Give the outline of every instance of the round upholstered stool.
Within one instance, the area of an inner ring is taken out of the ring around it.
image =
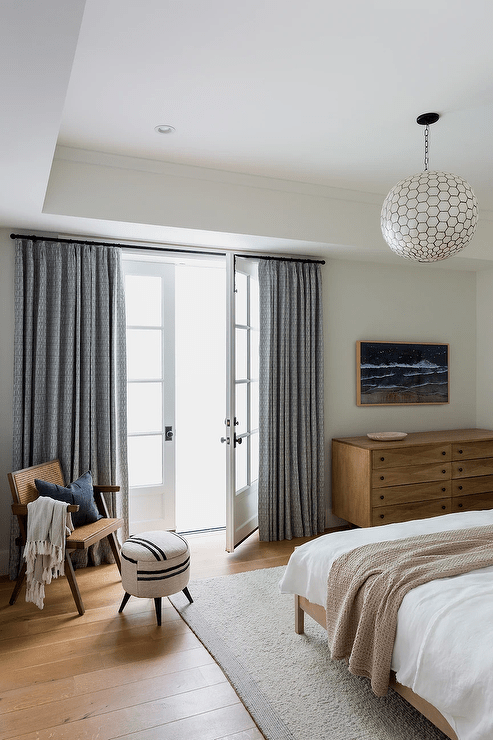
[[[161,600],[163,596],[168,596],[183,591],[191,604],[193,600],[187,587],[190,573],[190,554],[188,544],[184,538],[172,532],[164,531],[150,531],[131,536],[123,545],[121,551],[121,573],[122,583],[125,593],[118,613],[122,612],[131,595],[144,598],[154,598],[158,626],[161,625]]]

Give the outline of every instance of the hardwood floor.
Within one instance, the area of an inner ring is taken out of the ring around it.
[[[0,583],[0,739],[45,740],[107,740],[124,737],[131,740],[262,740],[262,736],[221,670],[168,601],[163,599],[162,627],[156,625],[153,600],[131,598],[121,615],[118,610],[123,594],[118,570],[113,564],[76,571],[86,611],[78,617],[66,578],[59,578],[47,587],[44,610],[25,602],[24,588],[14,606],[8,604],[13,584],[7,580]],[[191,580],[285,564],[294,548],[310,538],[262,544],[255,533],[232,554],[224,552],[224,533],[187,536],[191,552]]]

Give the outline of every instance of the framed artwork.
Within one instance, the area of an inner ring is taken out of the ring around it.
[[[357,341],[357,406],[391,405],[442,404],[449,404],[449,345],[437,343],[382,342],[380,341]]]

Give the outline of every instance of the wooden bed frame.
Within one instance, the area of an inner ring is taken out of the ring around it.
[[[390,686],[406,700],[452,740],[458,740],[457,735],[448,722],[436,708],[416,694],[409,688],[398,683],[395,678],[395,674],[391,672]],[[295,632],[298,634],[304,634],[304,617],[305,613],[311,617],[326,630],[326,611],[322,606],[311,603],[305,598],[295,594]]]

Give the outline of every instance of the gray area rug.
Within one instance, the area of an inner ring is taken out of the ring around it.
[[[190,582],[189,588],[195,603],[189,604],[182,592],[169,599],[190,627],[221,667],[267,740],[445,740],[445,736],[390,688],[385,698],[377,698],[372,692],[367,679],[352,676],[342,661],[331,661],[324,630],[309,617],[305,617],[305,635],[296,635],[294,631],[294,596],[279,594],[278,586],[284,567],[278,567]]]

